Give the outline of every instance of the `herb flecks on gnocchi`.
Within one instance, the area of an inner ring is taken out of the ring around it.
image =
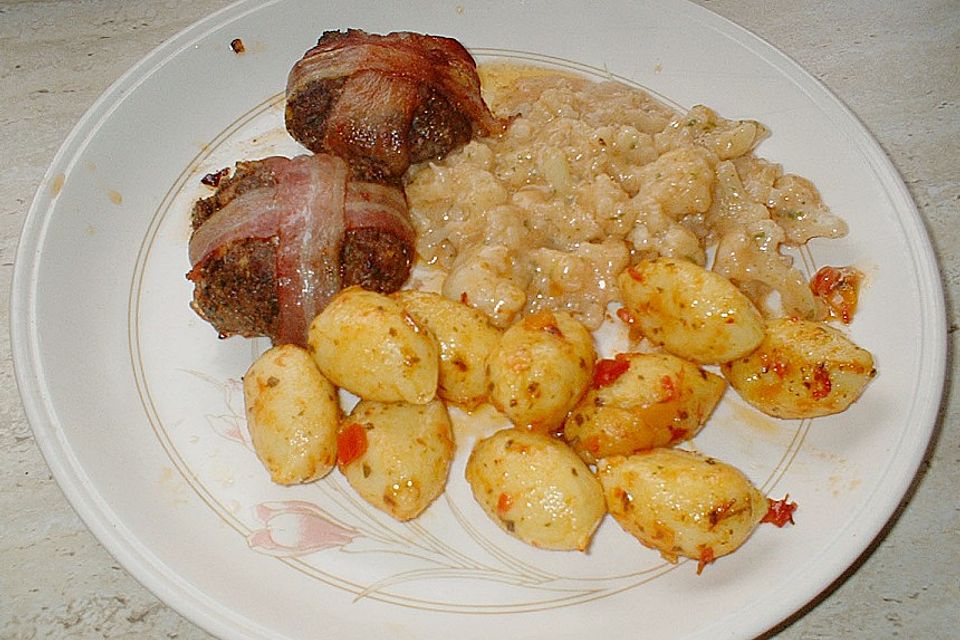
[[[265,352],[250,366],[243,379],[244,398],[247,425],[255,452],[277,484],[293,484],[314,481],[324,476],[333,468],[336,458],[336,435],[340,409],[335,388],[320,372],[307,351],[294,345],[280,345]]]
[[[393,296],[420,326],[424,327],[436,337],[440,350],[438,395],[442,399],[472,409],[486,400],[488,394],[486,363],[488,357],[498,343],[501,333],[481,311],[435,293],[411,290],[402,290]]]
[[[445,406],[438,399],[423,405],[400,403],[384,403],[362,400],[342,422],[338,435],[338,467],[349,483],[365,501],[401,521],[413,519],[443,493],[454,451],[451,423]]]
[[[741,471],[728,464],[684,450],[660,448],[626,457],[616,456],[599,462],[598,474],[609,512],[625,531],[637,538],[641,543],[660,552],[665,559],[674,563],[681,556],[699,560],[698,572],[715,559],[732,552],[744,543],[769,510],[769,502]]]
[[[504,530],[527,543],[540,548],[558,550],[585,550],[606,511],[601,486],[584,462],[564,443],[548,435],[512,428],[497,432],[476,444],[468,460],[465,475],[476,499],[488,516]]]
[[[624,305],[643,335],[653,343],[680,357],[704,364],[722,363],[747,354],[763,340],[763,318],[751,301],[727,279],[689,261],[667,258],[644,260],[620,274],[619,283]]]
[[[568,313],[544,311],[526,317],[506,330],[488,359],[490,394],[491,402],[517,426],[545,432],[559,428],[571,408],[575,405],[590,384],[596,357],[591,333]]]
[[[666,353],[654,354],[627,353],[597,362],[592,387],[565,420],[563,437],[585,461],[592,464],[601,458],[617,455],[627,455],[643,450],[675,444],[694,437],[703,426],[722,396],[727,383],[719,376],[704,370],[696,365]]]
[[[722,365],[721,369],[728,382],[744,399],[758,409],[772,416],[789,419],[808,418],[829,415],[843,411],[860,396],[867,384],[876,374],[871,354],[858,346],[836,329],[823,323],[787,318],[768,321],[765,337],[757,349],[748,355]]]
[[[387,296],[354,286],[344,290],[334,297],[328,305],[311,323],[308,335],[308,347],[322,373],[336,385],[362,398],[384,402],[406,402],[424,405],[436,396],[439,373],[439,348],[436,338],[421,326],[394,300]]]

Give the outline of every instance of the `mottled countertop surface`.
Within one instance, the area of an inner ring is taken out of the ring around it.
[[[885,149],[910,189],[932,237],[947,295],[948,348],[955,349],[960,275],[958,216],[960,185],[960,2],[953,0],[799,2],[795,0],[699,0],[702,5],[742,25],[784,51],[824,83],[852,109]],[[0,0],[0,262],[3,324],[8,325],[10,281],[20,227],[44,172],[64,138],[99,94],[147,52],[197,19],[227,4],[224,0],[69,0]],[[40,454],[20,402],[14,380],[8,331],[0,339],[0,583],[0,638],[209,638],[206,633],[163,604],[129,575],[91,535],[64,498]],[[948,638],[960,633],[960,424],[953,363],[948,356],[947,380],[937,433],[902,509],[864,556],[824,595],[771,634],[779,638]]]

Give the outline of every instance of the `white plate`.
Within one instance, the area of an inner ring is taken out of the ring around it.
[[[451,633],[461,638],[593,637],[726,638],[755,636],[784,619],[827,587],[864,550],[899,505],[928,443],[940,398],[945,358],[944,303],[930,246],[906,189],[876,143],[839,101],[787,58],[745,31],[699,8],[678,2],[614,2],[599,11],[579,2],[242,2],[201,21],[152,53],[117,82],[81,120],[56,157],[28,214],[16,264],[11,319],[18,382],[37,440],[63,489],[86,523],[126,568],[162,598],[211,632],[230,638],[422,638]],[[618,75],[684,105],[709,104],[726,116],[757,118],[774,131],[759,153],[816,182],[828,204],[851,223],[846,240],[813,243],[805,265],[855,264],[870,275],[851,337],[874,353],[881,374],[851,411],[828,419],[784,423],[761,418],[730,398],[696,446],[733,463],[777,498],[786,492],[801,505],[794,528],[761,527],[745,547],[696,576],[693,564],[668,565],[606,520],[588,555],[534,550],[503,535],[475,506],[462,479],[465,441],[446,495],[413,524],[397,525],[363,507],[336,474],[315,485],[285,489],[271,485],[244,440],[238,379],[262,343],[237,339],[222,341],[189,311],[186,250],[189,203],[205,191],[196,180],[204,173],[272,150],[297,150],[282,132],[280,96],[288,69],[324,30],[350,26],[380,32],[405,29],[456,36],[483,61],[500,55]],[[227,44],[242,37],[247,52],[237,56]]]

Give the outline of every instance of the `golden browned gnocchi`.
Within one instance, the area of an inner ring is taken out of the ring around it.
[[[501,332],[492,325],[488,317],[478,310],[435,293],[409,290],[396,292],[394,297],[420,326],[424,327],[437,338],[440,349],[439,380],[437,393],[443,399],[470,408],[477,406],[486,400],[487,386],[486,361],[499,340]]]
[[[542,311],[526,317],[506,330],[488,359],[490,399],[515,425],[541,431],[549,431],[560,426],[569,410],[575,405],[590,383],[596,357],[591,333],[570,315],[564,312]]]
[[[326,475],[334,466],[336,459],[336,437],[340,411],[335,388],[320,372],[308,352],[300,347],[288,344],[271,348],[260,356],[250,367],[243,378],[244,401],[248,428],[255,451],[275,482],[281,484],[293,484],[313,481]]]
[[[823,323],[795,319],[783,318],[769,321],[764,339],[757,349],[748,355],[723,365],[721,369],[728,382],[746,401],[765,413],[780,418],[808,418],[833,414],[844,410],[859,397],[866,385],[876,374],[871,354],[853,343],[838,330]]]
[[[439,348],[435,337],[422,327],[394,300],[384,295],[357,287],[350,287],[340,292],[311,323],[308,336],[308,347],[321,371],[335,384],[365,399],[387,402],[427,403],[435,397],[439,372]]]
[[[475,497],[489,517],[507,532],[536,547],[559,550],[585,550],[606,509],[600,484],[582,460],[562,442],[544,434],[510,428],[497,432],[476,444],[468,460],[465,475]]]
[[[658,550],[665,559],[674,563],[679,555],[699,560],[701,570],[703,565],[736,549],[745,541],[770,508],[768,501],[739,470],[725,463],[684,450],[660,448],[626,457],[616,456],[600,462],[598,472],[609,512],[622,527],[646,546]]]
[[[715,364],[732,360],[752,351],[763,338],[764,320],[752,302],[727,279],[689,261],[666,258],[645,260],[621,273],[618,280],[624,305],[644,335],[653,343],[680,357],[704,364]]]
[[[337,436],[339,469],[359,495],[372,505],[401,521],[416,517],[443,492],[454,452],[451,423],[445,406],[439,399],[423,405],[400,403],[382,403],[362,399],[342,422]]]
[[[628,455],[635,452],[671,444],[691,438],[699,431],[719,401],[726,387],[723,378],[675,356],[666,353],[654,354],[627,353],[597,362],[591,388],[569,415],[564,424],[564,438],[587,463],[595,463],[598,459],[615,455]]]

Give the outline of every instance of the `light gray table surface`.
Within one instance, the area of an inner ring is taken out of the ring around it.
[[[806,0],[698,0],[700,4],[749,29],[789,55],[836,93],[866,125],[893,161],[911,191],[931,235],[946,292],[949,350],[955,350],[960,273],[958,217],[960,186],[960,0],[810,2]],[[147,52],[199,18],[227,4],[224,0],[69,0],[0,0],[0,274],[0,319],[8,326],[10,281],[21,224],[45,170],[64,138],[100,93]],[[211,637],[158,600],[126,572],[92,536],[64,498],[41,455],[23,411],[14,380],[8,331],[0,333],[0,638],[207,638]],[[949,356],[945,394],[935,438],[901,510],[867,552],[827,592],[769,635],[788,640],[820,638],[960,638],[960,420],[954,362]]]

